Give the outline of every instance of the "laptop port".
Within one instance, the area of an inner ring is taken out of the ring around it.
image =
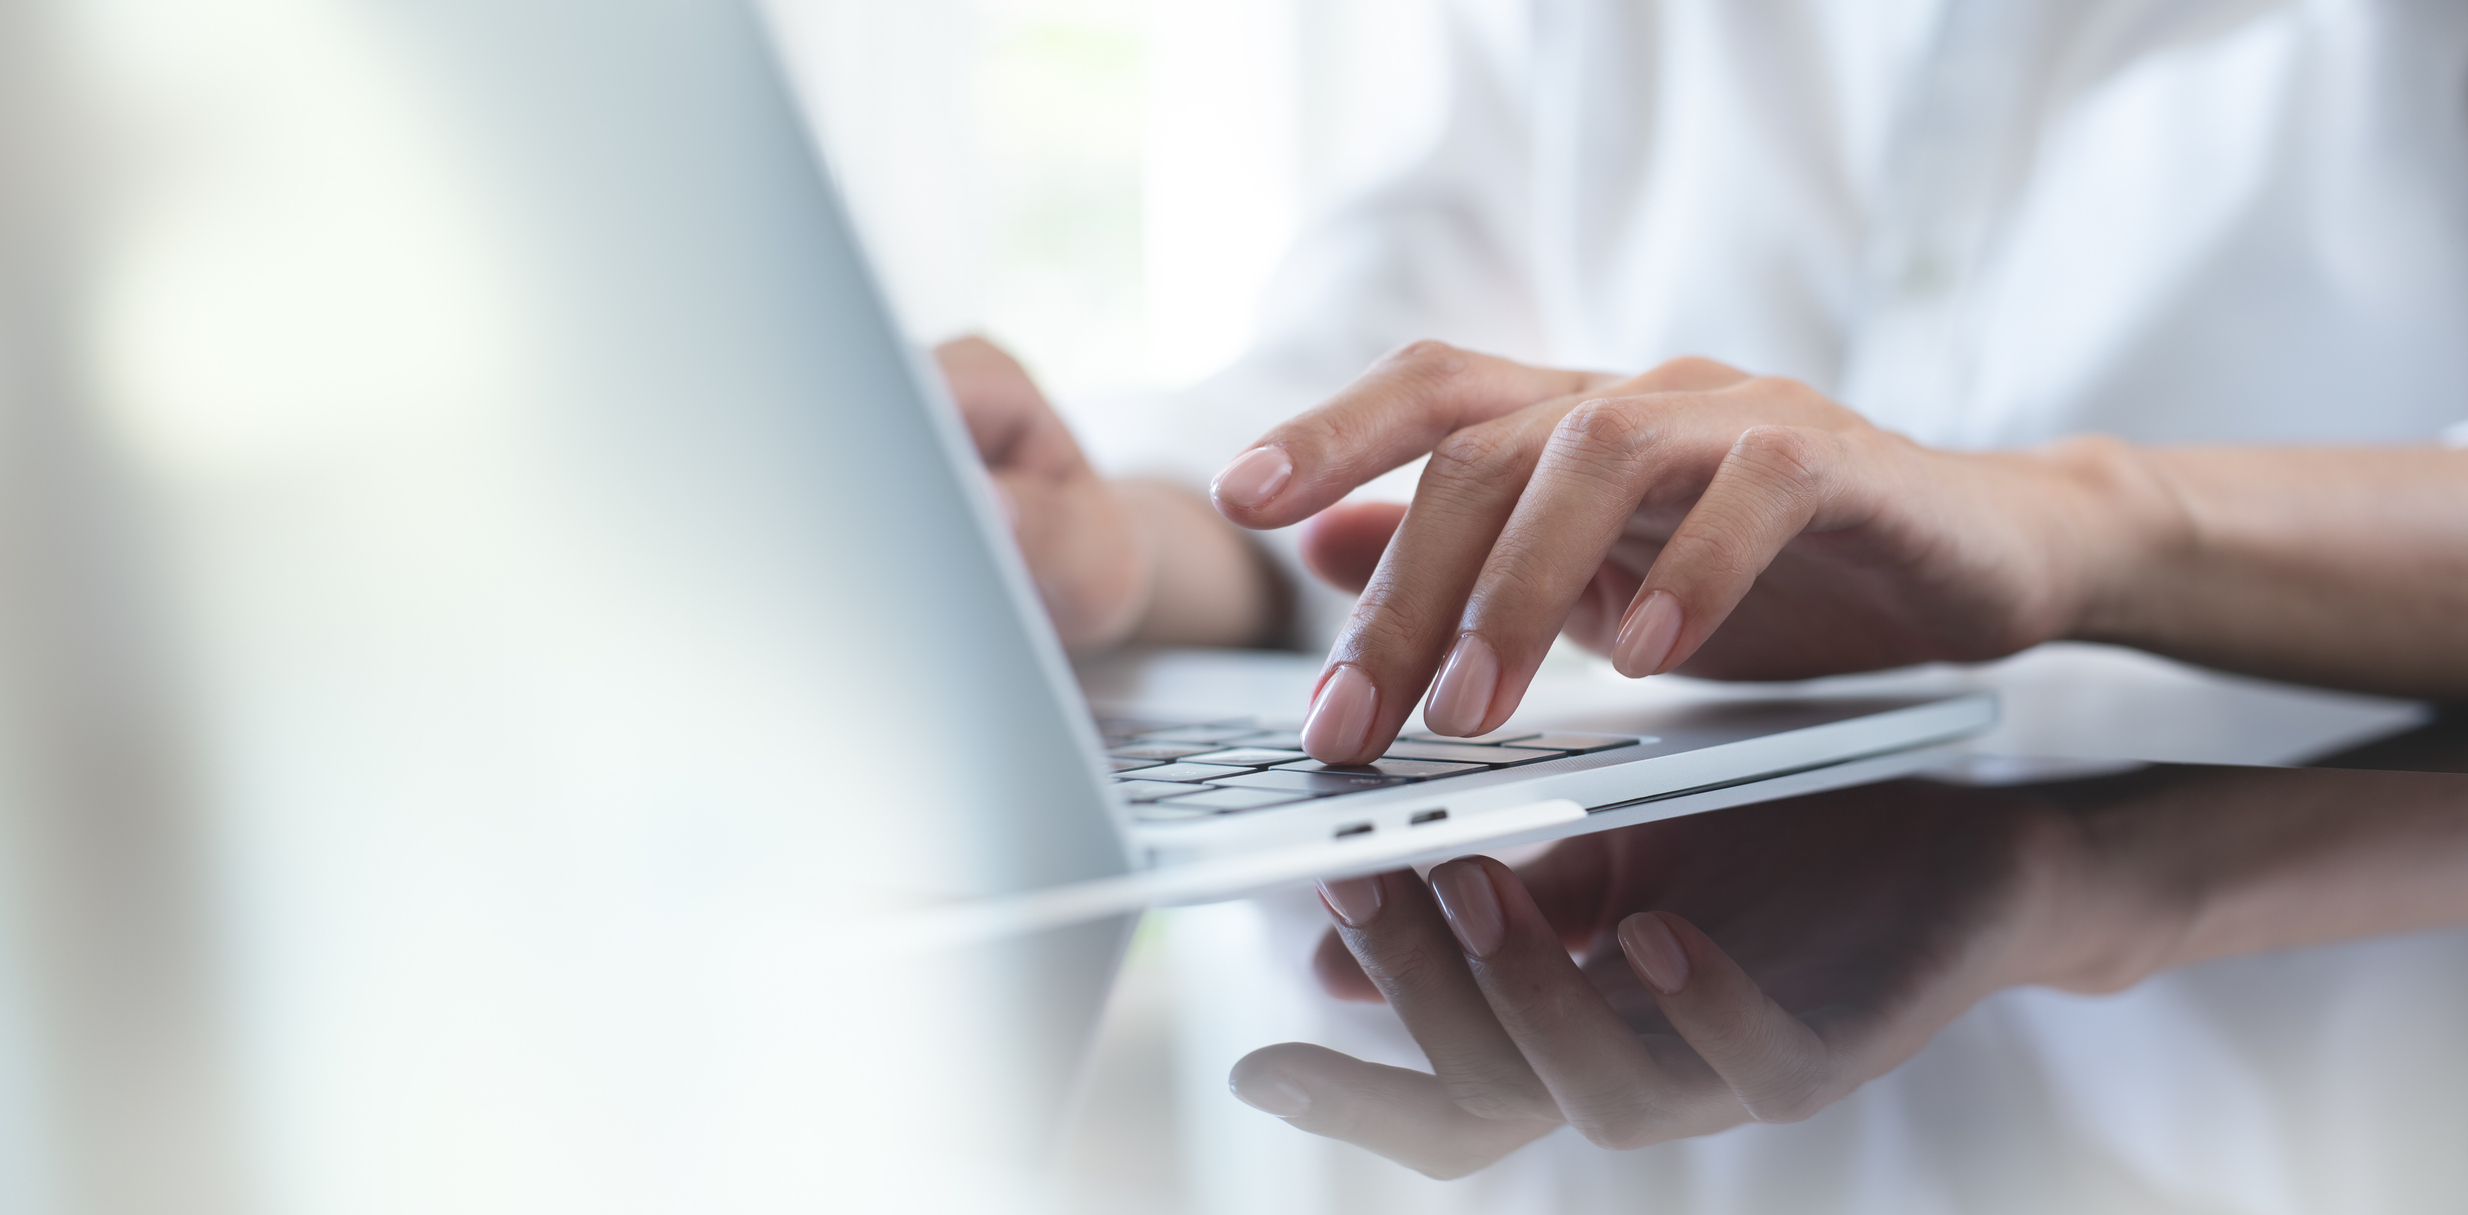
[[[1344,838],[1357,835],[1368,834],[1374,830],[1373,824],[1366,822],[1362,822],[1341,826],[1334,831],[1334,838]]]
[[[1446,820],[1449,812],[1444,808],[1416,812],[1409,818],[1409,825],[1421,825],[1427,823]]]

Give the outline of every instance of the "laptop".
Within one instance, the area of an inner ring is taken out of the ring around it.
[[[356,1209],[371,1192],[428,1210],[934,1209],[921,1183],[949,1186],[951,1209],[1005,1209],[1004,1171],[959,1177],[941,1144],[1044,1136],[1139,908],[1383,868],[1878,777],[1993,720],[1989,696],[1732,706],[1455,739],[1413,733],[1364,770],[1326,770],[1299,753],[1289,720],[1084,699],[929,363],[896,329],[753,11],[719,0],[216,0],[180,8],[185,23],[58,21],[62,88],[98,92],[67,112],[115,115],[92,162],[151,166],[75,180],[150,193],[141,207],[81,207],[108,272],[51,302],[82,339],[29,341],[24,351],[106,361],[93,425],[34,427],[127,497],[108,525],[30,507],[11,516],[60,535],[19,551],[12,585],[80,587],[147,610],[59,612],[85,632],[32,642],[68,688],[123,687],[145,714],[83,713],[20,750],[63,759],[41,794],[10,799],[18,840],[145,839],[159,851],[68,847],[16,862],[89,899],[25,915],[26,948],[0,951],[0,990],[58,1007],[0,1025],[0,1046],[48,1065],[0,1072],[9,1108],[65,1110],[37,1134],[0,1124],[0,1160],[51,1160],[60,1194],[143,1179],[199,1209],[247,1209],[238,1172],[294,1209]],[[171,983],[143,999],[98,961],[160,959]],[[118,1086],[130,1058],[188,1087]],[[10,703],[51,704],[38,680]]]

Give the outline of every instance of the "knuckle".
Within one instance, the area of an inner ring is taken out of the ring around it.
[[[1418,339],[1396,348],[1381,360],[1385,366],[1435,376],[1452,376],[1464,370],[1469,362],[1465,352],[1448,343],[1434,339]]]
[[[1802,1070],[1751,1091],[1738,1094],[1743,1104],[1759,1122],[1786,1123],[1805,1120],[1831,1104],[1835,1095],[1829,1079],[1812,1068]]]
[[[1632,455],[1651,439],[1653,427],[1631,400],[1613,398],[1584,401],[1566,414],[1556,428],[1555,436],[1562,443],[1580,450],[1622,456]]]
[[[1583,1117],[1571,1115],[1570,1122],[1589,1142],[1604,1149],[1625,1151],[1652,1145],[1667,1137],[1660,1132],[1664,1122],[1654,1110],[1640,1103],[1626,1102],[1614,1106],[1588,1111]]]
[[[1727,364],[1707,357],[1690,355],[1671,359],[1657,366],[1652,373],[1656,379],[1677,383],[1702,383],[1737,376],[1737,370]]]
[[[1742,432],[1735,442],[1730,458],[1794,490],[1807,491],[1820,483],[1830,452],[1826,436],[1804,428],[1776,425],[1756,425]]]
[[[1447,483],[1487,484],[1510,472],[1519,461],[1519,451],[1506,433],[1491,426],[1477,426],[1453,432],[1434,447],[1428,466],[1430,476]]]

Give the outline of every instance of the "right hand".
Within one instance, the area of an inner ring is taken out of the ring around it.
[[[1676,669],[1717,678],[1788,679],[1938,660],[1985,660],[2065,634],[2132,564],[2163,548],[2174,500],[2115,443],[2090,439],[2030,452],[1963,454],[1924,449],[1793,381],[1756,377],[1708,360],[1678,360],[1633,378],[1534,367],[1420,342],[1393,354],[1329,402],[1279,425],[1221,472],[1214,491],[1220,512],[1244,527],[1279,528],[1321,513],[1357,486],[1420,455],[1431,455],[1410,507],[1334,510],[1307,538],[1315,569],[1341,584],[1361,576],[1364,593],[1315,690],[1303,743],[1322,762],[1360,763],[1379,755],[1429,688],[1426,725],[1442,734],[1477,735],[1507,721],[1555,635],[1565,630],[1634,678]]]
[[[1237,1063],[1230,1079],[1237,1097],[1312,1133],[1347,1140],[1436,1177],[1462,1176],[1567,1123],[1604,1148],[1629,1149],[1758,1121],[1801,1120],[1907,1059],[1953,1018],[1999,988],[2034,982],[2085,991],[2115,991],[2149,971],[2181,922],[2183,905],[2122,899],[2067,798],[1904,781],[1670,819],[1568,839],[1517,871],[1485,857],[1449,861],[1422,881],[1410,869],[1322,884],[1335,924],[1317,966],[1332,995],[1389,1002],[1430,1062],[1431,1072],[1380,1065],[1300,1042],[1262,1048]],[[2154,783],[2131,776],[2069,795],[2075,800]]]
[[[1153,552],[1120,493],[1092,468],[1066,426],[1023,367],[1007,353],[982,337],[968,336],[942,344],[934,354],[1012,524],[1013,530],[1057,632],[1066,648],[1081,652],[1105,649],[1128,638],[1143,622],[1153,581]]]

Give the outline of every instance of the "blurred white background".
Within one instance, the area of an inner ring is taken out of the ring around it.
[[[1407,156],[1440,115],[1438,22],[1434,0],[771,0],[792,69],[819,116],[834,164],[912,337],[928,342],[975,329],[1013,348],[1066,407],[1189,384],[1238,354],[1252,336],[1261,295],[1281,253],[1310,214]]]

